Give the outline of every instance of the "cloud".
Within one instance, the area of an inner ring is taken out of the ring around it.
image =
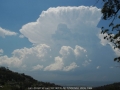
[[[96,69],[99,69],[100,67],[101,66],[97,66]]]
[[[69,7],[52,7],[41,13],[38,19],[34,22],[30,22],[22,26],[21,30],[20,28],[20,33],[26,37],[31,43],[36,44],[45,44],[51,47],[51,55],[49,56],[53,57],[48,61],[50,65],[46,65],[53,69],[53,65],[54,67],[57,62],[54,62],[54,58],[58,56],[63,59],[64,67],[69,66],[72,62],[79,63],[83,66],[86,66],[90,64],[91,63],[89,60],[89,55],[88,57],[87,52],[94,52],[94,51],[97,47],[97,43],[99,42],[99,38],[97,37],[97,33],[98,35],[100,29],[96,27],[101,17],[100,9],[99,9],[96,7],[83,6],[75,7],[67,6]],[[44,69],[47,70],[49,69]],[[61,70],[63,69],[58,69]]]
[[[114,49],[114,45],[110,43],[110,45],[113,51],[115,52],[116,56],[120,57],[118,56],[120,56],[120,50],[117,48]]]
[[[46,55],[49,50],[50,52],[50,47],[48,45],[44,44],[40,44],[35,46],[34,46],[30,48],[23,47],[25,48],[21,49],[17,49],[12,52],[13,56],[18,57],[23,59],[27,57],[28,56],[35,55],[33,56],[39,57],[40,57],[40,58],[45,56]]]
[[[83,48],[83,47],[76,45],[74,51],[75,55],[78,56],[82,55],[82,54],[87,52],[86,49]]]
[[[33,66],[33,70],[41,70],[43,67],[43,65],[39,65],[39,64],[35,66]]]
[[[49,65],[50,66],[45,67],[45,69],[43,70],[47,71],[48,70],[49,71],[62,70],[64,64],[62,58],[58,57],[55,57],[55,62],[54,63]]]
[[[111,43],[107,40],[103,38],[108,35],[106,34],[98,34],[99,39],[102,40],[100,42],[103,46],[107,46],[106,45]]]
[[[22,63],[22,62],[19,58],[15,57],[9,57],[5,55],[4,56],[0,56],[0,65],[3,65],[11,67],[19,67]]]
[[[114,49],[114,47],[115,45],[111,42],[108,40],[104,39],[105,36],[109,36],[106,34],[99,34],[98,36],[100,40],[101,45],[106,46],[106,45],[110,45],[111,49],[115,52],[116,56],[120,57],[118,56],[120,56],[120,50],[118,48]],[[111,35],[114,36],[114,34]]]
[[[78,67],[79,67],[75,62],[77,59],[78,61],[79,59],[81,63],[82,65],[82,62],[84,66],[88,66],[86,65],[90,64],[91,60],[87,60],[83,61],[85,60],[80,60],[80,59],[81,58],[75,58],[79,56],[82,57],[84,57],[85,59],[87,52],[83,47],[77,45],[76,44],[75,49],[69,46],[62,46],[59,52],[60,56],[55,57],[55,61],[54,59],[55,62],[49,65],[44,68],[45,71],[54,71],[58,70],[65,71],[69,71],[73,70]]]
[[[20,38],[24,38],[24,35],[20,34],[22,35],[19,35]]]
[[[79,60],[78,63],[82,63],[83,66],[86,66],[90,64],[92,60],[89,60],[87,56],[86,58],[87,54],[87,50],[84,48],[78,45],[76,45],[75,48],[73,48],[69,46],[62,46],[59,52],[60,54],[61,55],[62,55],[63,60],[70,64],[70,63],[75,61],[78,60]],[[86,60],[85,61],[85,59],[86,59]]]
[[[69,71],[74,69],[80,66],[76,66],[78,65],[74,62],[70,64],[70,65],[63,68],[63,71]]]
[[[32,71],[37,70],[42,70],[42,69],[45,71],[58,71],[56,70],[65,71],[69,71],[74,69],[78,67],[79,67],[75,62],[75,61],[80,58],[74,58],[78,56],[76,56],[76,50],[78,53],[77,55],[84,55],[85,58],[86,56],[86,50],[83,48],[77,45],[76,45],[74,50],[72,47],[68,46],[62,46],[60,50],[59,51],[59,55],[61,56],[55,56],[54,61],[52,59],[51,54],[50,56],[51,50],[50,46],[49,46],[45,44],[40,44],[38,45],[34,45],[33,47],[29,48],[27,48],[25,47],[21,49],[17,49],[12,52],[12,55],[13,56],[9,57],[6,55],[4,55],[0,56],[0,65],[3,65],[11,67],[15,67],[24,69],[28,68],[26,69],[32,69]],[[83,54],[84,52],[85,54],[85,55]],[[2,48],[1,51],[2,53]],[[51,64],[49,63],[52,62]],[[44,69],[43,68],[44,65]]]
[[[87,52],[86,49],[83,48],[83,47],[76,45],[74,50],[72,47],[68,46],[62,46],[59,52],[63,57],[70,55],[72,55],[70,54],[77,56],[75,57],[82,56],[84,55],[82,54]]]
[[[17,67],[26,67],[24,68],[28,67],[30,69],[32,66],[35,71],[36,67],[34,65],[41,63],[45,63],[44,62],[49,55],[47,56],[47,55],[50,51],[50,47],[49,46],[44,44],[39,44],[41,45],[36,45],[30,48],[27,48],[25,47],[21,49],[17,49],[12,52],[12,56],[10,57],[9,57],[6,55],[4,55],[0,56],[0,65],[7,65],[11,67],[14,67],[12,66]],[[40,69],[40,66],[36,66],[39,67]]]
[[[101,17],[100,9],[93,7],[84,6],[74,7],[69,6],[67,7],[52,7],[47,10],[42,12],[39,17],[35,22],[30,22],[22,26],[23,27],[19,30],[20,32],[20,38],[26,37],[33,45],[33,46],[29,48],[25,47],[20,49],[17,49],[12,52],[12,56],[10,57],[7,56],[8,59],[12,58],[17,60],[21,62],[19,66],[23,67],[24,68],[35,69],[41,66],[35,66],[38,65],[42,65],[45,67],[40,70],[49,71],[54,71],[58,70],[63,71],[69,71],[78,68],[78,63],[81,68],[83,67],[81,66],[87,66],[92,62],[89,60],[89,56],[88,53],[92,52],[96,49],[97,45],[96,41],[97,42],[99,42],[99,37],[98,39],[97,34],[99,30],[100,29],[96,27]],[[0,60],[1,64],[3,60]],[[0,56],[2,57],[6,56],[4,55],[5,56]],[[12,64],[8,64],[11,65],[12,67]]]
[[[85,60],[82,65],[85,66],[89,65],[90,64],[92,60]]]
[[[29,39],[30,42],[35,43],[40,43],[40,44],[44,43],[46,44],[54,42],[55,37],[58,40],[63,39],[61,40],[69,39],[70,36],[70,40],[69,41],[73,39],[75,40],[76,38],[76,42],[81,36],[81,35],[84,36],[86,35],[91,36],[90,33],[92,33],[98,31],[93,29],[93,28],[97,27],[96,26],[96,25],[100,19],[101,14],[100,13],[100,9],[99,9],[95,7],[82,6],[76,7],[72,7],[68,6],[70,7],[56,7],[50,8],[47,10],[42,12],[38,19],[37,18],[36,22],[31,22],[24,25],[22,27],[20,30],[21,34],[22,34]],[[62,36],[62,37],[60,36],[61,34]],[[92,27],[92,30],[89,29],[91,29]],[[80,37],[78,36],[80,35]],[[82,39],[84,39],[83,37]],[[77,37],[74,37],[75,36]]]
[[[73,54],[74,54],[74,52],[73,48],[72,48],[69,46],[62,46],[59,52],[63,57]]]
[[[0,36],[4,38],[6,37],[4,36],[13,36],[18,35],[16,34],[18,33],[14,32],[1,28],[0,26]]]
[[[4,52],[3,49],[0,49],[0,53],[3,53]]]
[[[113,69],[111,68],[115,68],[112,66],[110,67],[109,68]]]
[[[11,56],[4,55],[4,52],[0,57],[0,65],[6,66],[10,68],[12,67],[13,68],[21,71],[22,72],[28,73],[33,76],[37,79],[42,79],[47,81],[51,79],[52,80],[73,80],[96,80],[100,80],[99,76],[100,77],[103,76],[101,72],[104,72],[103,74],[110,74],[111,69],[106,69],[102,71],[99,69],[103,69],[100,67],[105,67],[107,68],[111,66],[114,66],[112,58],[114,58],[114,56],[112,51],[113,50],[108,47],[103,47],[101,43],[100,45],[100,40],[98,37],[98,35],[100,28],[96,27],[101,17],[101,13],[99,8],[94,7],[82,6],[76,7],[72,7],[68,6],[70,7],[54,7],[50,8],[45,11],[42,12],[35,22],[28,22],[27,24],[23,25],[20,31],[19,37],[21,38],[26,37],[32,43],[31,47],[26,47],[15,49],[11,54]],[[95,69],[99,71],[100,72],[95,73],[94,72],[94,67],[96,68]],[[107,45],[106,41],[103,45]],[[111,55],[106,55],[106,53],[110,54]]]

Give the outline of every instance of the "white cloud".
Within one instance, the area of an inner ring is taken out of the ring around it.
[[[82,55],[83,53],[87,52],[86,49],[83,48],[83,47],[76,45],[74,51],[75,55],[78,56]]]
[[[99,34],[98,36],[101,41],[99,42],[104,46],[110,43],[108,40],[104,39],[104,36],[107,36],[107,34]]]
[[[77,45],[76,45],[74,50],[72,47],[68,46],[62,46],[59,52],[59,53],[61,56],[61,57],[59,56],[55,57],[54,63],[50,64],[50,62],[53,62],[48,60],[52,60],[52,56],[51,58],[50,55],[51,50],[50,46],[49,46],[45,44],[38,44],[40,45],[36,45],[30,48],[27,48],[25,47],[21,49],[17,49],[12,52],[12,55],[14,56],[9,57],[5,55],[1,56],[0,57],[0,65],[6,65],[11,67],[15,66],[14,67],[31,68],[32,66],[32,70],[36,70],[40,69],[39,70],[43,68],[43,64],[44,66],[45,65],[44,71],[56,71],[54,70],[68,71],[72,70],[78,67],[78,66],[75,62],[75,57],[74,59],[71,59],[77,55],[76,54],[76,50],[80,52],[81,52],[80,55],[85,52],[86,53],[86,52],[85,49]],[[47,63],[46,65],[44,64]],[[86,54],[84,56],[85,57]],[[67,58],[68,60],[66,60]],[[70,58],[71,60],[69,60]],[[41,63],[42,65],[40,65]],[[78,49],[80,50],[77,50]],[[1,51],[2,53],[2,50]],[[72,58],[71,57],[72,55]],[[72,62],[74,63],[71,63]]]
[[[55,57],[55,62],[54,63],[49,65],[50,66],[45,67],[45,69],[43,70],[47,71],[48,70],[49,71],[62,70],[64,64],[62,58],[58,57]]]
[[[43,65],[39,65],[39,64],[35,66],[33,66],[33,70],[41,70],[43,67]]]
[[[71,54],[71,53],[74,54],[74,52],[73,48],[72,48],[69,46],[62,46],[59,52],[62,56],[67,56]]]
[[[20,30],[20,38],[26,37],[34,46],[30,48],[25,47],[21,49],[17,49],[12,52],[12,56],[10,57],[6,56],[9,58],[16,58],[21,61],[21,67],[25,68],[30,67],[28,68],[36,69],[37,65],[43,65],[44,67],[45,68],[41,70],[48,71],[56,71],[54,70],[68,71],[72,70],[78,67],[77,63],[82,66],[82,63],[85,67],[91,63],[88,58],[89,58],[88,51],[88,47],[92,47],[90,49],[95,45],[97,40],[99,43],[97,36],[95,35],[99,32],[96,30],[100,30],[96,27],[99,21],[101,16],[100,9],[99,9],[95,7],[81,6],[77,7],[73,7],[67,6],[69,7],[54,7],[42,12],[39,17],[35,22],[31,22],[24,25],[22,27]],[[0,62],[2,61],[1,59]]]
[[[99,30],[96,26],[99,21],[101,17],[100,9],[93,7],[84,6],[74,7],[69,6],[67,7],[54,7],[50,8],[47,10],[42,12],[39,17],[35,22],[31,22],[24,25],[22,27],[20,30],[20,33],[26,37],[28,38],[28,40],[34,44],[46,44],[50,46],[51,47],[51,51],[50,56],[49,54],[50,59],[47,63],[44,69],[45,70],[63,70],[64,67],[68,66],[73,62],[77,63],[76,62],[75,60],[82,65],[85,66],[89,65],[92,62],[88,60],[89,56],[87,54],[87,48],[90,47],[94,47],[92,46],[97,44],[95,43],[100,41],[97,40],[99,40],[97,36],[96,36]],[[54,57],[56,58],[60,57],[59,58],[57,61],[53,59]],[[57,65],[59,65],[60,65],[58,69]],[[61,59],[62,61],[58,60]]]
[[[10,66],[15,67],[19,67],[22,63],[22,62],[19,58],[15,57],[9,57],[5,55],[4,56],[0,56],[0,65],[6,65],[12,67]]]
[[[83,56],[83,54],[85,54],[87,52],[86,49],[83,48],[83,47],[76,45],[74,50],[72,47],[68,46],[62,46],[59,52],[63,57],[70,55],[72,55],[70,54],[77,56],[75,57],[79,56]]]
[[[26,56],[29,55],[29,56],[33,55],[37,57],[41,57],[40,58],[45,56],[46,55],[49,50],[50,52],[50,47],[48,45],[44,44],[40,44],[35,46],[34,47],[28,48],[25,47],[21,49],[17,49],[12,52],[13,56],[15,56],[23,59],[24,58],[28,57]]]
[[[47,44],[52,42],[52,35],[54,35],[57,29],[61,29],[59,27],[59,25],[64,24],[69,29],[71,33],[75,32],[79,34],[83,34],[83,36],[85,31],[86,33],[87,34],[93,32],[93,31],[95,32],[98,30],[86,30],[94,27],[96,27],[96,25],[100,19],[101,14],[100,13],[100,9],[99,9],[95,7],[80,6],[78,7],[72,7],[68,6],[70,7],[56,7],[50,8],[47,10],[42,12],[40,16],[36,21],[37,22],[31,22],[27,24],[24,25],[20,30],[20,31],[24,36],[28,38],[30,42],[35,43],[43,43]],[[67,36],[69,36],[68,34]],[[87,31],[89,32],[86,32]]]
[[[18,33],[14,32],[1,28],[0,26],[0,36],[4,38],[5,36],[9,36],[18,35],[16,34]]]
[[[79,64],[82,64],[84,66],[88,66],[91,62],[93,60],[85,60],[83,59],[88,59],[88,57],[86,57],[87,53],[87,50],[80,46],[76,45],[75,48],[73,48],[69,46],[62,46],[59,52],[61,54],[64,61],[68,61],[64,64],[66,65],[66,63],[76,62],[74,61],[79,60]],[[65,67],[68,68],[68,67],[69,66]],[[67,69],[66,68],[66,70],[67,70]]]
[[[110,43],[110,45],[113,51],[115,52],[116,56],[120,57],[118,56],[120,56],[120,50],[117,48],[114,49],[114,45]]]
[[[104,39],[105,36],[109,36],[106,34],[99,34],[98,36],[101,41],[99,42],[104,46],[108,45],[106,44],[110,45],[110,46],[114,52],[115,52],[116,56],[120,56],[120,51],[118,48],[114,49],[114,47],[113,43],[112,43],[108,40]],[[114,34],[113,35],[114,37]]]
[[[87,51],[84,49],[84,48],[77,45],[76,45],[74,50],[72,47],[68,46],[62,46],[59,52],[61,56],[62,57],[59,56],[55,57],[55,62],[51,64],[44,68],[46,69],[43,70],[47,71],[47,70],[51,71],[58,70],[65,71],[69,71],[74,69],[78,67],[80,67],[74,62],[78,59],[81,59],[79,58],[75,58],[78,56],[76,55],[81,56],[87,57],[86,56]],[[86,61],[82,60],[80,61],[83,61],[83,65],[86,66],[91,63],[91,60],[84,60]],[[84,53],[86,54],[83,54]],[[81,63],[82,65],[82,62]]]
[[[46,56],[47,58],[47,55],[50,51],[50,47],[47,45],[43,44],[39,44],[39,45],[34,46],[30,48],[27,48],[25,47],[21,49],[17,49],[12,52],[12,56],[10,57],[9,57],[6,55],[0,56],[0,65],[8,65],[12,67],[14,66],[15,67],[21,67],[25,68],[29,66],[29,68],[34,66],[35,65],[43,62],[45,58]],[[33,68],[36,69],[36,67]]]
[[[109,60],[105,54],[103,54],[106,53],[106,49],[100,46],[103,46],[99,43],[100,41],[97,35],[100,29],[96,27],[101,17],[101,13],[99,9],[95,7],[81,6],[77,7],[54,7],[42,12],[39,17],[35,22],[31,22],[24,25],[22,27],[20,30],[20,38],[26,37],[33,45],[32,47],[26,47],[19,49],[17,49],[13,51],[11,56],[1,55],[0,58],[0,65],[5,65],[10,67],[14,67],[23,70],[29,70],[27,71],[34,70],[40,70],[39,73],[42,72],[41,75],[37,75],[41,78],[42,77],[47,80],[51,78],[53,81],[56,77],[57,80],[60,75],[59,81],[61,79],[65,79],[65,80],[74,78],[78,81],[78,78],[82,80],[89,80],[96,79],[90,77],[89,73],[93,66],[97,70],[102,69],[100,68],[107,64],[106,63],[102,64],[103,60],[108,63],[107,59]],[[59,73],[53,72],[54,73],[47,72],[49,71],[60,71]],[[99,77],[100,76],[102,75],[99,71],[95,76],[100,73]],[[99,66],[94,66],[99,63],[100,61]],[[104,42],[103,45],[107,44],[108,43]],[[105,53],[101,53],[103,49],[103,51]],[[103,56],[105,56],[105,60],[104,60]],[[75,71],[73,72],[68,73],[70,72],[69,71]],[[77,74],[78,71],[83,71],[78,73]],[[84,74],[80,73],[84,72]],[[90,74],[93,76],[95,75]],[[111,56],[114,54],[110,55]],[[109,64],[112,65],[114,64]]]
[[[74,62],[70,64],[70,65],[63,68],[63,71],[69,71],[74,69],[80,66],[76,66],[78,65]]]
[[[96,69],[99,69],[100,67],[101,66],[97,66]]]
[[[0,49],[0,53],[2,54],[4,52],[3,49]]]

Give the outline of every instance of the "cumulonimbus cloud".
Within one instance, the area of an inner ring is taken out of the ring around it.
[[[100,10],[100,9],[90,6],[92,7],[85,6],[73,7],[69,6],[67,7],[52,7],[47,10],[42,12],[39,17],[35,22],[31,22],[24,25],[22,27],[20,30],[20,33],[25,37],[29,38],[27,39],[34,44],[45,44],[51,47],[52,49],[51,54],[55,52],[61,55],[56,56],[54,55],[51,56],[54,56],[53,63],[48,64],[44,69],[45,71],[50,70],[61,70],[68,71],[78,67],[74,60],[77,58],[78,59],[82,60],[83,57],[81,58],[81,56],[85,56],[84,57],[87,55],[87,50],[83,47],[85,46],[89,47],[92,43],[96,43],[96,41],[92,39],[94,39],[98,37],[96,36],[98,28],[96,27],[101,17]],[[80,63],[82,64],[85,66],[86,66],[90,63],[89,59],[82,62]],[[71,48],[74,47],[75,47],[75,49]],[[59,52],[59,48],[61,48],[60,50]],[[59,68],[57,67],[58,65],[59,67]]]
[[[19,66],[26,67],[30,66],[32,70],[36,70],[38,69],[46,71],[60,70],[65,71],[69,71],[82,66],[86,66],[90,64],[91,60],[87,59],[90,57],[87,54],[88,50],[87,49],[89,46],[89,49],[94,46],[91,45],[96,45],[96,41],[99,40],[96,34],[98,33],[99,28],[96,27],[101,17],[100,11],[101,10],[96,7],[91,7],[85,6],[73,7],[70,6],[66,7],[52,7],[47,10],[42,12],[39,17],[35,22],[30,22],[22,26],[21,30],[20,28],[20,34],[21,32],[20,38],[26,37],[32,43],[36,45],[30,48],[27,48],[17,49],[12,52],[13,57],[17,58],[19,59],[15,59],[21,62]],[[0,62],[3,63],[3,62],[0,58]],[[12,57],[10,57],[6,57],[8,59]],[[11,65],[11,63],[8,64]],[[79,65],[76,64],[79,63]]]
[[[88,34],[88,38],[90,36],[89,32],[90,33],[96,32],[97,31],[92,28],[95,28],[97,24],[100,19],[101,14],[100,13],[100,9],[99,9],[95,7],[81,6],[77,7],[73,7],[67,6],[69,7],[56,7],[50,8],[47,10],[42,12],[39,17],[36,21],[37,22],[31,22],[24,25],[22,27],[20,30],[21,34],[22,34],[29,39],[30,42],[35,43],[43,43],[47,44],[53,41],[52,35],[57,34],[57,36],[59,36],[61,32],[62,36],[59,38],[63,38],[64,39],[69,37],[71,39],[76,39],[76,41],[79,37],[79,35],[82,35],[83,37]],[[73,36],[77,34],[79,34],[78,37],[75,37]],[[59,37],[54,37],[54,38],[58,38]],[[59,30],[59,32],[56,31]],[[65,37],[63,36],[64,34],[65,36]],[[85,32],[87,33],[84,33]]]

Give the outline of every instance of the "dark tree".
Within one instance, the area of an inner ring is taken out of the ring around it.
[[[114,48],[115,49],[119,49],[120,51],[120,11],[119,13],[120,9],[120,0],[102,0],[103,4],[103,6],[101,10],[102,15],[103,15],[102,19],[105,20],[111,20],[111,21],[108,26],[109,26],[107,30],[105,27],[100,28],[102,29],[101,34],[104,34],[104,39],[108,40],[113,44]],[[114,61],[116,61],[120,62],[120,57],[116,57],[115,59],[114,57]]]

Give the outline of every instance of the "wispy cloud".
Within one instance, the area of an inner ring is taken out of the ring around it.
[[[4,52],[3,49],[0,49],[0,53],[3,53]]]
[[[0,27],[0,36],[4,38],[6,36],[13,36],[18,34],[15,32],[13,32],[9,30],[4,29]]]
[[[2,50],[4,49],[0,49],[0,55],[2,55],[4,51]]]
[[[110,69],[111,67],[111,69],[115,67],[111,66]]]
[[[100,69],[100,66],[97,66],[96,69]]]
[[[24,35],[20,34],[22,35],[19,35],[20,38],[24,38]]]
[[[43,65],[41,65],[37,64],[39,65],[33,66],[33,71],[36,70],[41,70],[43,67]]]

